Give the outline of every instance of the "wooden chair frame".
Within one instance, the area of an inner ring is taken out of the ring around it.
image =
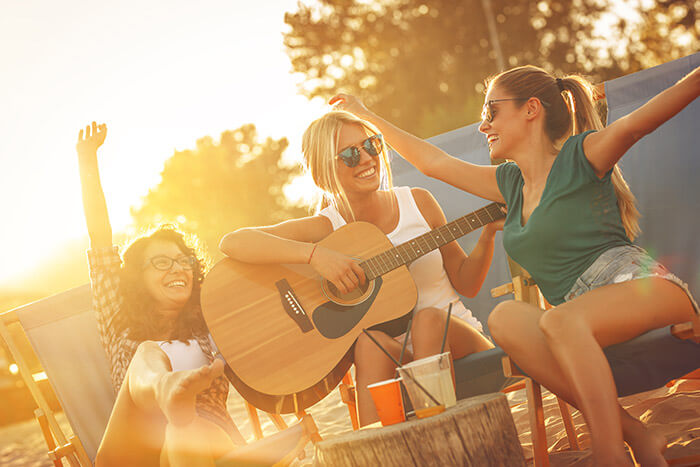
[[[259,409],[247,401],[245,401],[246,407],[253,431],[255,439],[259,440],[263,439],[263,434],[259,416],[258,413],[259,410],[266,414],[276,427],[280,431],[288,428],[288,424],[283,419],[280,414],[266,412]],[[299,421],[308,420],[310,421],[305,423],[313,423],[315,427],[315,422],[313,421],[313,417],[304,410],[296,413],[295,415]],[[313,430],[309,432],[309,438],[314,444],[323,440],[317,428]]]

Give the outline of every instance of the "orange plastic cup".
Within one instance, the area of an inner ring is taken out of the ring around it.
[[[400,379],[395,379],[387,380],[372,384],[367,386],[373,398],[378,415],[383,426],[390,425],[405,421],[405,414],[401,394]]]

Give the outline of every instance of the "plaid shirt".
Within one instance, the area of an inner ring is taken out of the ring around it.
[[[112,383],[116,393],[120,389],[128,367],[140,342],[129,338],[129,329],[121,311],[123,299],[120,293],[120,269],[122,263],[117,245],[112,247],[92,249],[87,251],[93,299],[93,308],[97,314],[98,329],[110,364]],[[227,431],[234,441],[242,439],[225,407],[228,394],[228,382],[223,376],[214,380],[211,386],[197,396],[196,409],[199,415],[216,423]],[[215,358],[211,341],[208,337],[200,337],[194,336],[207,359],[211,362]]]

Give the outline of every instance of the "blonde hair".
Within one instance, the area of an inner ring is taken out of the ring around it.
[[[537,97],[545,108],[545,131],[550,140],[558,147],[570,136],[590,130],[599,130],[603,128],[603,124],[595,108],[594,101],[598,93],[590,82],[581,76],[569,75],[562,78],[556,78],[541,68],[528,65],[505,71],[488,80],[487,88],[497,87],[509,93],[514,97],[524,98]],[[617,200],[623,226],[630,240],[634,240],[640,233],[639,220],[640,214],[636,206],[636,200],[624,178],[619,166],[615,164],[611,177]]]
[[[302,141],[302,150],[305,167],[310,173],[315,184],[323,193],[323,197],[317,207],[317,211],[327,205],[332,205],[349,221],[356,220],[347,196],[340,182],[337,172],[337,155],[339,151],[338,142],[342,126],[352,124],[361,126],[369,136],[379,133],[378,129],[371,123],[361,119],[346,111],[332,111],[311,123],[304,133]],[[388,191],[392,188],[392,177],[385,143],[382,143],[382,150],[379,156],[380,188]]]

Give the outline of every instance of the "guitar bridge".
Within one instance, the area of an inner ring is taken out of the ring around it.
[[[314,328],[307,314],[301,305],[293,290],[286,279],[282,279],[274,283],[278,289],[283,307],[288,315],[292,318],[302,331],[304,333],[311,331]]]

